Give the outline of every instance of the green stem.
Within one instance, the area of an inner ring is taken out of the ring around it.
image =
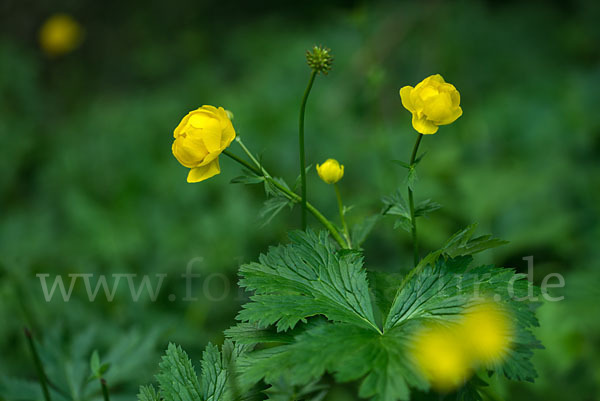
[[[409,205],[411,220],[411,230],[413,246],[414,258],[414,265],[417,266],[420,258],[417,237],[417,227],[416,223],[414,203],[413,191],[409,186],[408,191],[408,195]],[[412,151],[411,157],[409,163],[411,169],[415,169],[415,165],[414,165],[420,143],[424,134],[419,134],[416,141]]]
[[[256,167],[227,150],[221,152],[257,175],[263,177],[287,196],[287,198],[295,203],[301,203],[301,197],[297,194],[286,187],[279,182],[273,179],[267,171],[263,168]],[[306,207],[309,212],[327,229],[342,248],[347,249],[348,246],[335,227],[322,213],[307,201]]]
[[[49,390],[48,390],[46,374],[45,374],[42,363],[34,343],[31,332],[25,327],[25,335],[27,339],[29,347],[33,357],[43,394],[46,401],[51,401]]]
[[[342,224],[343,232],[346,241],[348,246],[348,248],[352,248],[351,240],[350,237],[348,227],[346,223],[344,212],[344,208],[339,187],[335,182],[334,187],[337,199],[338,206],[341,224]]]
[[[300,165],[301,187],[302,221],[301,219],[302,226],[302,230],[306,230],[307,222],[307,212],[306,177],[305,145],[304,132],[304,128],[305,112],[307,100],[317,74],[317,70],[313,70],[310,76],[310,78],[302,99],[299,118],[299,151]]]
[[[104,378],[100,378],[100,382],[101,384],[104,401],[110,401],[109,393],[106,381]]]

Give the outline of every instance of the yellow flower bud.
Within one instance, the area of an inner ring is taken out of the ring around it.
[[[174,141],[172,147],[173,154],[182,165],[191,169],[187,178],[188,183],[200,182],[220,173],[218,157],[231,143],[236,135],[232,124],[225,110],[221,107],[217,108],[205,105],[196,110],[192,111],[185,116],[174,131]]]
[[[65,14],[55,14],[46,20],[39,32],[39,40],[40,46],[45,53],[50,56],[56,56],[71,52],[78,47],[82,40],[83,36],[83,30],[79,23],[70,16]]]
[[[316,168],[319,176],[322,180],[328,184],[334,184],[338,182],[342,178],[344,174],[344,166],[339,164],[338,160],[332,159],[328,159],[321,165],[317,164]]]
[[[473,358],[483,364],[490,364],[501,361],[506,355],[510,348],[513,329],[510,318],[505,310],[498,304],[491,301],[486,301],[474,307],[465,313],[460,335],[464,340]]]
[[[438,126],[450,124],[462,115],[462,110],[460,106],[460,94],[452,84],[446,83],[441,75],[437,74],[426,78],[415,87],[406,86],[399,90],[403,106],[412,113],[412,124],[415,130],[422,134],[434,134],[438,131]]]
[[[472,372],[472,362],[467,352],[465,352],[462,341],[456,334],[456,329],[437,326],[431,326],[417,333],[414,345],[414,358],[422,373],[436,390],[443,392],[447,392],[459,387],[468,379]]]

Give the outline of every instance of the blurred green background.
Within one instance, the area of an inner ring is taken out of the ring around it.
[[[264,200],[263,188],[228,184],[241,170],[230,160],[221,158],[222,174],[200,184],[186,184],[187,171],[171,155],[172,131],[186,112],[208,103],[233,111],[236,131],[274,173],[293,183],[297,175],[297,119],[299,103],[310,73],[303,52],[317,43],[330,47],[336,58],[331,74],[318,77],[307,108],[307,158],[310,165],[334,156],[346,166],[341,188],[346,202],[355,206],[348,217],[351,225],[381,210],[380,198],[401,186],[406,172],[391,160],[407,160],[415,138],[408,113],[401,105],[397,90],[438,72],[461,91],[464,115],[455,123],[424,139],[421,149],[428,153],[420,165],[416,199],[432,198],[444,207],[419,225],[423,250],[434,250],[452,233],[473,222],[480,222],[478,233],[491,233],[511,243],[478,259],[527,272],[525,257],[533,256],[537,285],[548,272],[562,273],[567,286],[554,292],[565,301],[545,304],[539,311],[541,326],[537,333],[547,348],[534,356],[540,377],[535,384],[515,384],[492,378],[494,390],[503,400],[597,400],[600,389],[599,249],[600,175],[600,3],[593,0],[542,2],[497,1],[347,2],[306,1],[292,7],[285,2],[206,2],[38,1],[0,0],[0,372],[0,399],[17,400],[40,397],[34,369],[21,327],[32,327],[50,373],[76,399],[99,398],[99,388],[81,388],[93,348],[112,365],[107,375],[115,399],[132,399],[139,385],[150,381],[168,341],[180,343],[196,362],[208,340],[220,344],[244,299],[235,286],[238,264],[252,260],[299,225],[299,210],[285,210],[262,228],[258,213]],[[73,273],[167,275],[155,303],[146,296],[133,303],[126,284],[120,285],[112,303],[101,295],[91,303],[81,282],[75,286],[70,301],[45,302],[37,274],[64,275]],[[408,235],[383,219],[364,245],[368,268],[402,272],[410,266],[411,252]],[[45,19],[56,12],[70,13],[82,26],[86,34],[78,49],[58,57],[48,57],[39,49],[38,32]],[[309,174],[309,198],[335,220],[337,213],[333,190],[318,179],[313,167]],[[185,283],[180,276],[194,259],[196,302],[184,302]],[[355,399],[355,387],[339,386],[330,393],[329,400]]]

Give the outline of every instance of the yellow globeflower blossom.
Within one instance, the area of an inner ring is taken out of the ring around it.
[[[463,343],[457,333],[456,328],[450,328],[438,326],[432,326],[424,329],[416,335],[414,345],[414,357],[416,362],[422,373],[436,390],[443,392],[448,392],[459,387],[468,379],[472,372],[472,361],[469,354],[463,347]]]
[[[500,362],[506,355],[510,348],[513,329],[510,318],[505,310],[498,304],[491,301],[485,301],[465,313],[461,326],[461,332],[460,336],[464,339],[466,347],[472,355],[472,357],[480,363],[487,365],[493,363]]]
[[[460,106],[460,94],[452,84],[446,83],[441,75],[437,74],[426,78],[415,87],[407,86],[403,87],[399,91],[403,106],[412,113],[412,124],[415,130],[422,134],[435,134],[438,130],[438,126],[450,124],[462,115],[462,110]]]
[[[344,174],[344,166],[339,164],[338,160],[332,159],[328,159],[321,165],[317,164],[316,168],[319,176],[322,180],[328,184],[334,184],[338,182],[342,178]]]
[[[45,53],[50,56],[56,56],[71,52],[78,47],[82,40],[83,36],[83,30],[80,24],[70,16],[66,14],[55,14],[46,20],[39,31],[39,40],[40,46]]]
[[[206,105],[187,114],[175,129],[174,134],[175,141],[172,146],[172,152],[179,162],[184,166],[191,169],[186,180],[191,183],[202,181],[220,173],[218,157],[231,143],[236,135],[230,119],[226,111],[221,107],[217,108],[213,106]]]

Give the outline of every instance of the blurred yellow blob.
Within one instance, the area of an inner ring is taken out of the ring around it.
[[[513,329],[510,319],[505,310],[498,304],[490,301],[486,301],[476,306],[464,315],[464,319],[461,325],[461,337],[463,338],[468,349],[474,359],[483,364],[488,364],[501,361],[506,355],[509,350]]]
[[[415,359],[422,372],[436,390],[443,392],[448,392],[459,387],[468,379],[472,372],[471,370],[472,362],[469,355],[464,349],[462,340],[457,336],[457,330],[443,327],[433,326],[434,327],[424,329],[417,335],[415,343],[414,352]]]
[[[40,29],[39,34],[39,40],[40,46],[45,53],[50,56],[57,56],[71,52],[78,47],[82,40],[83,34],[83,30],[80,24],[70,16],[66,14],[55,14],[46,20]]]
[[[474,370],[481,366],[487,366],[501,362],[510,349],[513,333],[513,329],[510,318],[507,312],[500,304],[490,301],[484,301],[469,308],[453,326],[447,327],[436,324],[428,325],[416,334],[413,348],[414,358],[423,375],[428,379],[434,389],[441,392],[449,392],[459,387],[470,377]]]

